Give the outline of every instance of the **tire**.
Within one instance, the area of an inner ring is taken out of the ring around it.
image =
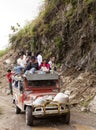
[[[15,109],[16,114],[20,114],[21,112],[21,110],[17,105]]]
[[[26,112],[26,123],[28,126],[32,126],[33,124],[33,118],[32,111],[32,107],[28,106],[27,105]]]
[[[70,123],[70,110],[65,116],[65,123],[68,124]]]

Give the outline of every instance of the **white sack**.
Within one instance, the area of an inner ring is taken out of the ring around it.
[[[68,95],[62,93],[58,93],[54,98],[53,101],[56,101],[60,103],[68,103],[69,102],[69,98]]]

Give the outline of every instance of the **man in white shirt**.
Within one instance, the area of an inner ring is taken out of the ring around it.
[[[18,60],[17,58],[17,65],[19,65],[23,68],[25,68],[26,62],[26,61],[25,57],[21,54],[19,58]]]
[[[42,61],[42,56],[40,51],[37,56],[37,60],[39,67],[41,65]]]

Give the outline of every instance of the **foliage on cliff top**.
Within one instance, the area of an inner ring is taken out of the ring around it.
[[[34,44],[38,43],[38,35],[44,35],[42,34],[50,32],[51,28],[52,25],[53,27],[56,23],[56,21],[57,19],[53,21],[52,20],[52,24],[50,20],[49,22],[49,18],[51,21],[53,18],[54,15],[54,20],[55,19],[55,15],[57,10],[58,12],[59,6],[64,5],[65,5],[66,1],[68,4],[69,0],[45,0],[45,3],[42,8],[44,9],[40,12],[40,13],[38,17],[33,21],[30,23],[29,23],[23,28],[18,32],[10,36],[9,40],[13,48],[15,48],[15,49],[22,46],[23,44],[23,47],[30,47],[30,45],[32,49],[34,45],[35,48],[37,46]],[[54,14],[53,16],[52,14],[53,12]]]
[[[61,30],[62,32],[62,27],[65,26],[66,26],[66,20],[70,19],[70,18],[72,19],[74,15],[76,16],[77,9],[78,5],[78,0],[45,0],[45,4],[44,4],[40,13],[38,17],[33,21],[29,23],[23,28],[18,32],[10,36],[9,40],[11,44],[14,49],[21,48],[23,45],[23,48],[31,48],[31,50],[38,50],[39,47],[42,43],[41,37],[45,36],[50,39],[52,36],[54,40],[54,36],[58,35],[58,33],[57,32]],[[85,5],[91,4],[90,3],[95,0],[84,0]],[[62,11],[65,10],[64,12]],[[53,29],[55,28],[56,30]],[[62,35],[61,38],[62,40]],[[59,47],[59,42],[58,45]],[[61,15],[63,16],[60,16]]]

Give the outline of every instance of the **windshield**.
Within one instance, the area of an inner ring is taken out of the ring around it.
[[[36,81],[28,81],[28,86],[33,87],[47,87],[56,86],[56,81],[54,80],[40,80]]]

